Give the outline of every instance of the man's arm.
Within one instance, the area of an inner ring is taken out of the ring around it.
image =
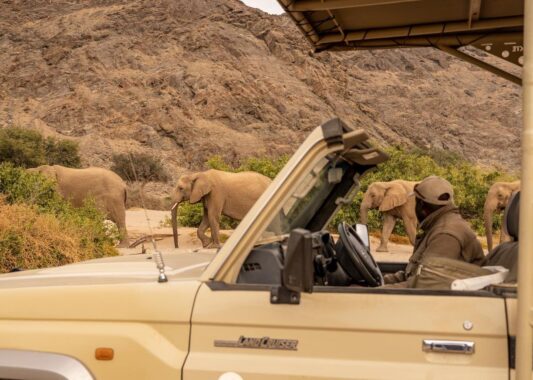
[[[454,236],[446,233],[435,234],[427,244],[425,251],[424,249],[423,257],[445,257],[453,259],[460,259],[462,250],[460,243]],[[393,284],[407,280],[407,275],[403,270],[398,272],[384,275],[384,280],[385,284]]]

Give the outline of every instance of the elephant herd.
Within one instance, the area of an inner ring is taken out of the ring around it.
[[[206,171],[180,176],[171,195],[173,209],[184,200],[193,203],[203,202],[203,216],[197,234],[204,247],[216,247],[220,245],[219,229],[221,214],[240,221],[272,181],[268,178],[256,172],[231,173],[212,169]],[[56,182],[58,192],[72,203],[74,207],[81,207],[87,197],[93,198],[97,207],[112,221],[116,224],[121,235],[120,247],[128,246],[128,237],[125,218],[126,214],[127,185],[118,175],[107,169],[93,167],[82,169],[67,168],[59,165],[45,165],[27,170],[43,174]],[[383,224],[380,244],[377,251],[388,251],[387,244],[398,218],[403,220],[411,245],[415,242],[417,226],[414,197],[410,196],[417,182],[398,180],[386,182],[375,182],[370,185],[364,195],[360,208],[360,222],[366,224],[368,220],[368,210],[377,208],[383,215]],[[498,182],[493,184],[488,192],[484,206],[484,221],[489,251],[493,248],[492,229],[493,214],[505,208],[512,193],[520,189],[520,181],[514,182]],[[177,225],[176,213],[172,213],[173,225]],[[500,241],[507,239],[501,231]],[[208,227],[211,231],[211,238],[206,235]]]
[[[383,215],[383,224],[380,244],[377,251],[385,252],[388,251],[387,244],[395,225],[396,221],[399,219],[403,220],[407,234],[411,243],[414,244],[416,235],[417,221],[415,210],[415,201],[414,197],[410,196],[417,182],[398,180],[386,182],[375,182],[370,185],[364,195],[363,200],[360,206],[360,222],[366,224],[368,220],[368,211],[371,209],[378,209]],[[492,225],[494,212],[499,212],[505,209],[512,193],[520,189],[520,181],[513,182],[497,182],[492,185],[489,190],[484,205],[484,221],[488,248],[489,252],[493,248]],[[500,232],[500,243],[508,239],[502,228]]]
[[[267,177],[255,172],[230,173],[217,170],[207,170],[207,171],[180,176],[171,196],[172,202],[176,205],[183,201],[188,201],[192,203],[203,202],[203,217],[197,233],[204,247],[211,246],[216,247],[220,245],[219,230],[220,218],[222,214],[240,221],[272,181]],[[58,165],[44,165],[36,168],[28,169],[29,172],[39,173],[53,180],[56,184],[57,190],[60,195],[69,200],[74,207],[81,207],[84,203],[85,199],[92,198],[97,208],[116,224],[121,236],[120,247],[128,247],[128,236],[126,226],[126,213],[127,185],[118,175],[108,169],[92,167],[83,169],[68,168]],[[211,239],[205,233],[209,227],[211,231]],[[172,218],[177,218],[174,212]]]

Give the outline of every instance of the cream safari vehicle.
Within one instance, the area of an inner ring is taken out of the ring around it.
[[[530,107],[533,74],[527,54],[524,62],[522,35],[525,18],[527,31],[533,27],[532,1],[526,2],[525,16],[521,0],[278,0],[317,50],[422,46],[434,46],[475,63],[518,83],[522,79],[467,55],[460,47],[471,44],[523,66],[524,115],[519,282],[441,290],[382,287],[382,274],[402,269],[403,263],[375,263],[370,252],[364,226],[353,227],[341,222],[336,242],[324,229],[339,208],[352,200],[362,175],[388,157],[370,144],[365,130],[372,126],[348,126],[337,118],[323,124],[311,133],[219,251],[185,251],[157,252],[94,260],[56,268],[18,272],[0,275],[0,379],[218,379],[222,380],[297,379],[531,379],[533,302],[533,180],[533,123]],[[528,48],[530,32],[525,34],[525,52]]]

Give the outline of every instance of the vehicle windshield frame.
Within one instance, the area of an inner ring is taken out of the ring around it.
[[[302,228],[314,231],[324,229],[343,204],[350,202],[355,196],[359,187],[358,175],[353,175],[354,170],[357,174],[362,174],[364,169],[340,159],[336,157],[324,157],[310,170],[300,184],[285,202],[277,216],[261,236],[260,240],[272,241],[272,233],[276,236],[287,236],[294,228]],[[325,207],[327,203],[335,203],[335,207]],[[321,212],[329,212],[324,215],[316,215]],[[335,175],[340,176],[334,179],[330,176]]]

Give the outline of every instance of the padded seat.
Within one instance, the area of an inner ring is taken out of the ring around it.
[[[487,266],[502,266],[510,270],[506,278],[505,283],[517,283],[518,259],[518,247],[519,225],[519,214],[520,192],[516,192],[511,197],[504,214],[503,227],[505,232],[511,237],[512,241],[506,242],[499,245],[492,250],[486,258],[484,265]]]

